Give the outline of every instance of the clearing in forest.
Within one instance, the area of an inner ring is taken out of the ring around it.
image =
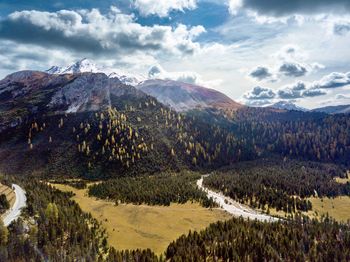
[[[223,211],[218,209],[210,209],[202,207],[199,203],[172,204],[169,206],[153,206],[143,205],[121,204],[117,206],[112,202],[88,197],[86,189],[79,190],[67,185],[58,184],[54,184],[55,187],[63,191],[71,191],[76,194],[72,199],[79,204],[83,211],[91,213],[93,217],[100,221],[106,229],[109,237],[109,243],[118,250],[131,249],[144,249],[148,248],[152,249],[155,253],[160,254],[164,252],[169,244],[183,234],[187,234],[191,230],[200,230],[206,228],[210,223],[231,218],[231,216]]]
[[[339,197],[331,198],[314,198],[316,197],[309,198],[312,204],[312,210],[308,212],[313,214],[310,216],[314,216],[315,212],[317,212],[319,218],[322,215],[326,215],[328,212],[328,215],[338,221],[345,222],[347,222],[350,218],[350,197],[348,196],[337,196]]]

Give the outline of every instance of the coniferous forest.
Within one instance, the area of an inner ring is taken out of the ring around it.
[[[277,211],[281,210],[288,213],[294,213],[297,211],[307,211],[312,209],[312,203],[305,198],[313,196],[322,197],[334,197],[343,195],[350,196],[350,183],[342,184],[336,182],[335,177],[344,177],[345,173],[339,166],[332,164],[325,164],[314,162],[292,160],[277,158],[273,159],[263,159],[254,161],[242,162],[230,167],[224,168],[215,172],[215,174],[205,178],[204,184],[211,188],[221,191],[233,199],[246,204],[266,210],[274,207]]]

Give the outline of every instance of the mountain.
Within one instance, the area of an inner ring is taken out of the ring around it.
[[[127,85],[135,86],[142,82],[143,81],[147,80],[147,78],[141,74],[135,74],[130,72],[126,72],[119,70],[120,71],[115,71],[107,75],[111,78],[117,78],[123,83]]]
[[[206,88],[174,81],[156,80],[146,80],[136,88],[123,83],[116,77],[112,78],[103,73],[83,73],[51,74],[35,71],[20,71],[12,74],[0,81],[0,172],[4,173],[33,175],[51,177],[80,177],[100,179],[126,175],[152,174],[163,171],[174,171],[188,168],[205,170],[235,163],[244,160],[250,160],[274,153],[290,157],[297,156],[312,160],[348,162],[349,146],[342,138],[350,129],[345,115],[329,116],[323,113],[280,110],[268,108],[256,108],[244,107],[217,91]],[[334,136],[340,141],[334,150],[328,151],[334,144]],[[319,136],[319,130],[324,130],[329,136]],[[182,112],[177,112],[163,104],[167,104]],[[232,112],[231,117],[227,117],[226,111]]]
[[[101,72],[103,71],[97,67],[94,63],[85,58],[79,61],[78,61],[73,64],[66,67],[64,67],[54,66],[47,70],[46,72],[50,74],[74,74],[88,72],[94,73]]]
[[[251,145],[247,150],[237,148],[236,140],[227,138],[230,134],[228,130],[221,130],[217,126],[192,116],[181,114],[158,102],[155,98],[132,86],[123,84],[117,77],[111,78],[102,73],[50,74],[36,71],[20,71],[12,74],[0,81],[0,172],[15,174],[34,174],[42,176],[80,176],[92,178],[112,177],[123,175],[133,175],[159,172],[165,170],[179,170],[185,167],[190,168],[202,167],[210,165],[220,165],[234,161],[237,154],[250,155]]]
[[[156,79],[154,80],[146,80],[135,87],[150,95],[155,97],[164,104],[169,106],[177,111],[186,111],[194,109],[201,109],[212,108],[235,111],[244,106],[234,101],[227,96],[215,90],[191,84],[189,84],[177,81]]]
[[[194,109],[204,109],[211,108],[229,111],[235,111],[243,106],[237,103],[225,95],[215,90],[195,85],[169,80],[149,79],[141,74],[137,74],[120,70],[102,68],[85,58],[71,65],[64,67],[54,66],[47,70],[46,73],[56,75],[90,73],[103,73],[112,79],[118,79],[122,84],[135,86],[147,94],[157,98],[162,103],[178,111],[186,111]],[[74,105],[71,109],[74,110]]]
[[[337,106],[329,106],[318,108],[311,110],[314,112],[321,112],[329,114],[349,114],[350,112],[350,105],[341,105]]]
[[[105,74],[101,73],[62,74],[48,74],[43,72],[31,71],[21,71],[10,75],[0,81],[0,101],[1,105],[0,110],[1,114],[0,121],[0,131],[8,125],[15,126],[29,117],[36,114],[78,113],[97,110],[102,110],[111,105],[111,101],[113,97],[127,95],[132,95],[138,97],[145,96],[144,93],[130,86],[126,86],[117,78],[108,78]]]
[[[276,109],[287,110],[292,111],[292,110],[296,111],[300,111],[304,112],[308,111],[308,109],[301,107],[298,106],[291,102],[285,101],[280,101],[276,103],[269,106],[270,107]]]
[[[102,73],[106,74],[110,78],[116,78],[124,84],[134,86],[147,79],[142,74],[136,74],[129,72],[125,72],[121,70],[114,70],[100,67],[96,65],[96,64],[85,58],[65,67],[53,66],[49,69],[44,72],[51,74],[68,74],[91,73]]]

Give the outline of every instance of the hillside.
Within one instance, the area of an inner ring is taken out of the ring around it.
[[[82,176],[88,178],[112,177],[125,175],[148,174],[168,170],[180,170],[184,168],[201,169],[215,168],[245,160],[250,160],[276,153],[283,156],[312,160],[349,164],[349,131],[350,122],[346,116],[329,116],[325,114],[263,108],[236,107],[234,102],[216,91],[185,85],[186,89],[202,99],[214,104],[232,105],[230,114],[215,108],[197,108],[183,113],[179,113],[162,104],[155,98],[144,93],[142,88],[137,89],[131,86],[123,84],[118,78],[110,78],[102,73],[50,74],[33,71],[22,71],[10,75],[0,81],[0,100],[1,106],[0,133],[0,168],[3,172],[32,174],[50,176]],[[177,90],[170,85],[166,89]]]
[[[95,177],[154,172],[168,169],[177,170],[184,165],[190,167],[224,164],[226,154],[237,155],[240,149],[240,143],[234,139],[224,144],[230,134],[224,130],[219,130],[205,122],[201,122],[192,117],[181,115],[161,104],[157,100],[130,86],[122,84],[117,78],[110,78],[101,73],[57,74],[29,71],[13,73],[0,82],[1,90],[1,113],[0,166],[3,172],[20,173],[33,173],[60,176],[76,176]],[[244,150],[248,156],[249,151]]]
[[[350,105],[341,105],[337,106],[330,106],[318,108],[311,110],[314,112],[321,112],[329,114],[349,114],[350,112]]]
[[[176,81],[155,79],[156,80],[147,80],[137,85],[137,88],[150,95],[156,97],[159,101],[168,106],[169,106],[177,111],[186,111],[194,109],[200,109],[213,108],[222,110],[235,111],[244,106],[234,101],[225,95],[215,90],[199,86]]]

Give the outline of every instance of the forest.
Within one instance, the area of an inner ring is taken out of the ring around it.
[[[289,213],[293,213],[297,211],[307,211],[312,209],[311,201],[304,199],[311,196],[326,197],[335,197],[341,195],[345,195],[350,196],[350,183],[342,184],[336,182],[334,177],[343,177],[346,175],[345,170],[338,166],[333,164],[324,164],[316,162],[300,161],[284,158],[275,157],[274,159],[263,159],[238,163],[232,166],[223,168],[214,172],[214,174],[204,179],[204,185],[210,188],[221,191],[228,196],[242,203],[268,211],[269,207]]]
[[[168,206],[172,203],[178,203],[182,204],[188,201],[196,201],[200,203],[205,207],[212,207],[216,205],[212,199],[208,199],[207,195],[203,191],[198,189],[196,185],[196,180],[200,178],[200,175],[193,174],[192,172],[186,172],[179,174],[161,174],[156,176],[138,177],[127,177],[110,180],[89,186],[88,195],[100,198],[113,200],[117,203],[130,203],[137,204],[160,205],[164,205]]]
[[[349,261],[350,257],[350,232],[348,226],[340,224],[328,218],[324,218],[321,222],[304,218],[298,218],[294,221],[287,222],[267,223],[245,220],[242,218],[232,218],[231,220],[212,224],[207,228],[199,232],[190,232],[170,244],[166,252],[166,258],[170,261]]]
[[[0,214],[4,213],[10,206],[10,204],[8,200],[7,199],[5,194],[0,194]]]
[[[81,210],[78,204],[70,199],[71,195],[68,193],[64,193],[51,187],[44,183],[24,179],[16,182],[25,188],[28,200],[27,201],[28,205],[24,212],[23,218],[19,219],[7,228],[0,221],[0,261],[92,261],[125,261],[126,258],[134,261],[148,259],[156,256],[150,251],[144,251],[140,250],[130,251],[118,251],[108,246],[107,237],[105,231],[95,219]],[[6,184],[10,184],[13,180],[1,181]]]
[[[218,112],[197,112],[179,113],[161,104],[152,97],[124,96],[112,97],[111,106],[94,112],[63,114],[47,114],[30,117],[21,126],[3,131],[0,137],[1,152],[0,168],[8,174],[23,173],[48,178],[80,177],[90,179],[102,179],[143,174],[150,175],[166,171],[179,171],[185,169],[205,171],[211,170],[243,161],[258,159],[276,154],[284,157],[345,165],[349,165],[350,145],[350,119],[344,115],[331,116],[318,113],[287,112],[265,109],[244,108],[234,112],[228,117]],[[14,145],[18,150],[8,151]]]

